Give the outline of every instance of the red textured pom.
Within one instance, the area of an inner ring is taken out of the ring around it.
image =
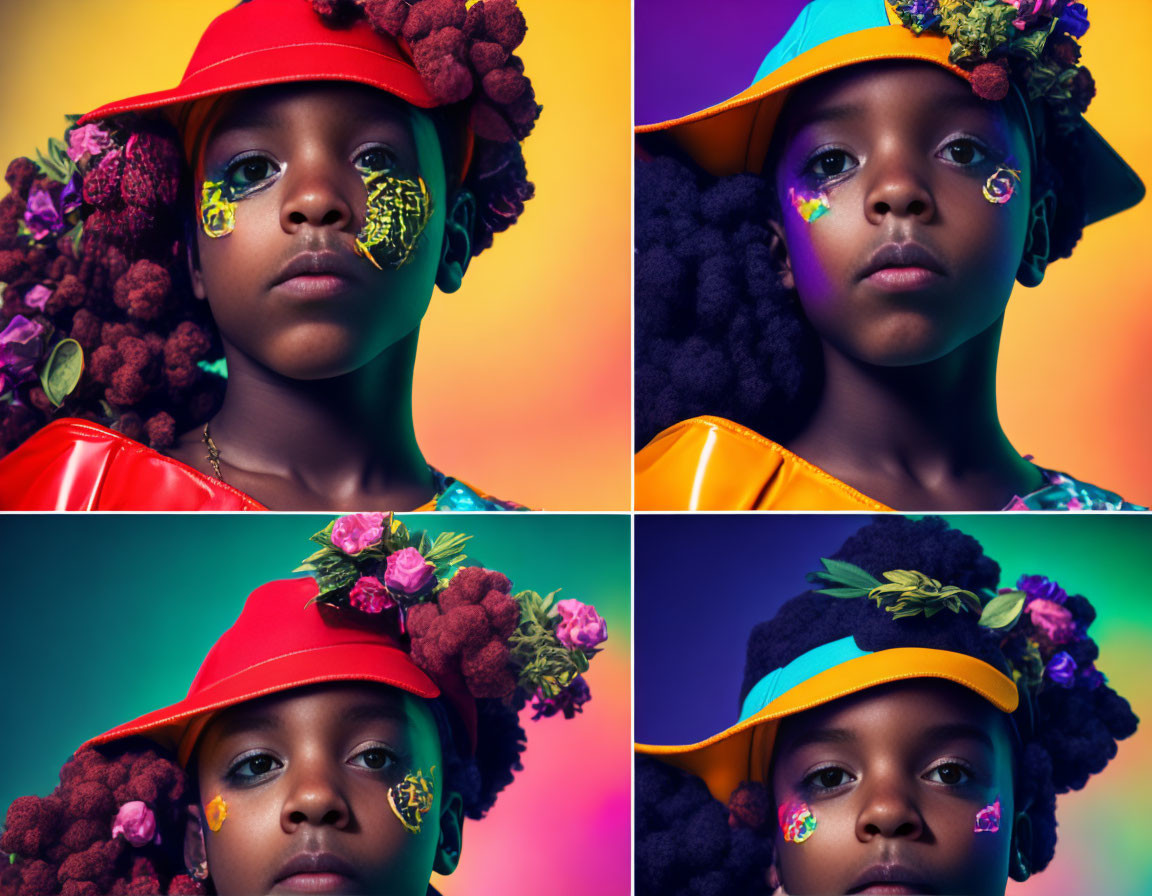
[[[449,28],[459,29],[464,26],[466,15],[464,4],[459,0],[421,0],[412,5],[403,27],[402,36],[411,43],[419,41],[439,29]]]
[[[5,178],[13,192],[26,199],[33,182],[40,173],[36,164],[26,157],[21,157],[12,160],[7,167]]]
[[[184,874],[180,874],[172,878],[169,884],[168,891],[169,896],[202,896],[207,892],[204,886],[199,882],[189,876]]]
[[[176,435],[175,420],[165,412],[160,412],[152,417],[146,422],[145,427],[149,445],[154,448],[168,447],[174,443]]]
[[[105,155],[97,166],[84,177],[82,193],[85,201],[99,209],[109,209],[115,207],[121,203],[120,183],[123,161],[122,153],[117,149]]]
[[[971,84],[973,92],[983,99],[994,101],[1001,101],[1007,96],[1009,89],[1009,75],[1006,63],[1001,62],[986,62],[978,65],[973,69]]]
[[[478,650],[465,653],[461,662],[461,669],[471,694],[478,698],[502,698],[511,694],[515,687],[516,681],[509,667],[510,658],[508,648],[500,641],[492,638]]]
[[[0,281],[11,284],[18,279],[25,269],[25,253],[17,248],[7,250],[0,250]]]
[[[481,0],[475,5],[482,8],[484,32],[489,38],[498,42],[510,52],[520,45],[525,37],[527,26],[524,16],[513,0]]]
[[[498,143],[511,142],[515,140],[515,135],[507,120],[496,108],[486,102],[476,102],[472,108],[470,116],[470,124],[478,137]]]
[[[129,316],[141,320],[154,320],[162,316],[168,309],[171,302],[171,278],[167,271],[159,265],[146,259],[134,263],[124,275],[116,281],[114,293],[115,304],[126,311]]]
[[[364,4],[365,15],[373,26],[396,37],[401,33],[410,8],[406,0],[367,0]]]
[[[71,335],[82,347],[86,352],[90,352],[99,344],[101,321],[98,317],[86,308],[80,308],[73,317]]]
[[[509,57],[508,52],[497,42],[479,41],[471,46],[470,53],[471,64],[477,73],[482,77],[492,71],[505,65]]]
[[[514,102],[525,90],[528,84],[527,79],[513,68],[506,67],[494,70],[485,75],[482,82],[485,93],[493,100],[502,104]]]
[[[108,829],[104,818],[79,818],[69,826],[60,838],[60,842],[71,850],[78,852],[86,849],[98,840],[108,839]]]
[[[116,806],[111,791],[102,782],[88,781],[78,784],[69,794],[66,806],[69,813],[76,817],[83,818],[96,818],[116,811]]]
[[[487,593],[481,602],[490,624],[499,637],[503,639],[509,638],[519,623],[520,613],[519,604],[508,594],[500,591],[492,590]]]
[[[475,81],[465,61],[467,57],[466,41],[463,34],[458,28],[450,27],[441,29],[413,45],[413,56],[416,67],[422,79],[431,92],[444,103],[453,103],[463,101],[471,95]]]

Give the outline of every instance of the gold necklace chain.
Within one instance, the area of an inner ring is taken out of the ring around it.
[[[206,457],[212,467],[216,479],[222,482],[225,481],[221,473],[220,464],[220,451],[212,439],[209,432],[209,424],[206,422],[203,432],[203,441],[209,451]]]

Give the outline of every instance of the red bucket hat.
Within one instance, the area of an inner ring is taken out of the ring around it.
[[[476,704],[462,682],[436,682],[420,669],[395,639],[367,621],[358,624],[357,615],[313,601],[319,588],[312,578],[271,581],[252,592],[238,618],[208,652],[184,700],[118,726],[86,742],[80,749],[135,735],[146,736],[176,753],[182,765],[187,762],[198,736],[213,712],[256,698],[302,686],[328,682],[365,681],[389,685],[428,700],[444,695],[459,715],[475,750],[477,719]]]
[[[375,31],[365,19],[343,28],[329,27],[314,10],[311,0],[250,0],[215,17],[202,36],[180,82],[175,88],[147,93],[103,105],[82,117],[80,124],[128,112],[150,110],[253,87],[299,81],[349,81],[375,87],[421,108],[431,108],[441,104],[426,88],[405,50],[395,41]]]

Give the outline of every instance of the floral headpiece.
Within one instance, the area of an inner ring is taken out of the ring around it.
[[[553,602],[555,592],[544,596],[530,590],[511,594],[511,584],[504,575],[475,567],[460,568],[465,555],[462,549],[471,536],[445,532],[430,539],[426,532],[411,532],[389,513],[355,513],[338,518],[310,539],[321,546],[296,571],[308,571],[319,585],[318,602],[352,612],[376,616],[386,625],[394,625],[399,639],[407,639],[413,661],[431,675],[460,674],[473,697],[509,699],[515,704],[531,699],[536,719],[561,713],[571,719],[592,696],[582,676],[607,636],[606,624],[593,607],[572,598]]]
[[[882,573],[885,583],[853,564],[831,559],[821,559],[825,569],[808,574],[809,582],[830,584],[814,593],[849,599],[868,598],[898,619],[922,615],[928,620],[945,609],[955,614],[977,613],[978,625],[1001,636],[1000,647],[1023,697],[1035,698],[1048,685],[1070,688],[1080,685],[1095,689],[1106,681],[1092,663],[1080,668],[1065,647],[1085,639],[1094,614],[1075,611],[1062,587],[1043,576],[1022,576],[1014,589],[978,593],[948,585],[915,570],[891,570]]]
[[[1052,111],[1057,129],[1064,134],[1074,129],[1095,93],[1095,84],[1088,70],[1079,64],[1081,52],[1078,42],[1090,26],[1084,4],[1067,0],[886,0],[904,25],[916,34],[931,30],[951,40],[950,62],[971,72],[972,89],[978,96],[990,100],[1003,100],[1013,79],[1031,101],[1043,99]]]

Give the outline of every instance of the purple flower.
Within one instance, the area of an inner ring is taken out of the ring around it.
[[[1058,28],[1063,31],[1078,39],[1084,35],[1089,27],[1087,11],[1082,3],[1072,3],[1065,9],[1058,22]]]
[[[376,614],[395,606],[396,602],[388,592],[386,587],[375,576],[362,576],[357,580],[350,593],[350,604],[366,613]]]
[[[1093,690],[1101,686],[1106,683],[1106,678],[1092,663],[1087,666],[1080,668],[1078,674],[1085,682],[1088,688]]]
[[[572,719],[576,713],[582,712],[582,706],[591,699],[590,689],[581,675],[577,675],[567,687],[562,690],[554,697],[545,697],[541,689],[537,689],[532,698],[531,706],[535,713],[532,721],[562,713],[566,719]]]
[[[27,202],[24,220],[36,241],[43,240],[49,235],[62,233],[64,226],[64,221],[50,193],[37,185],[31,189]]]
[[[1062,687],[1069,688],[1073,686],[1076,669],[1076,663],[1067,652],[1061,651],[1050,659],[1045,668],[1045,673],[1050,680]]]
[[[1062,644],[1072,640],[1076,633],[1075,623],[1071,613],[1064,607],[1050,600],[1042,599],[1036,599],[1027,605],[1024,610],[1030,617],[1033,625],[1044,632],[1052,644]]]
[[[61,209],[63,214],[66,215],[80,207],[82,203],[81,183],[78,175],[73,174],[64,187],[61,196]]]
[[[384,581],[387,587],[396,592],[407,595],[417,595],[426,590],[435,580],[435,567],[422,556],[417,549],[408,547],[388,555]]]
[[[383,525],[384,515],[380,513],[355,513],[341,517],[336,521],[331,536],[331,544],[352,557],[381,542],[383,538]]]
[[[42,311],[45,307],[48,300],[54,292],[43,285],[37,285],[30,288],[24,297],[24,302],[28,305]]]
[[[995,802],[978,811],[975,822],[974,832],[998,832],[1001,818],[1001,807],[998,795]]]
[[[75,162],[80,161],[84,154],[98,155],[112,146],[112,142],[108,134],[95,124],[89,124],[73,129],[69,135],[69,146],[67,153],[70,159]]]
[[[139,847],[149,843],[160,844],[160,837],[152,810],[143,801],[128,801],[120,807],[112,828],[112,838],[122,834],[132,846]]]
[[[1067,594],[1058,584],[1043,576],[1022,576],[1017,582],[1017,589],[1027,594],[1026,603],[1030,603],[1034,599],[1045,599],[1061,605],[1065,602]]]
[[[45,332],[43,325],[38,322],[29,320],[21,315],[15,315],[0,335],[0,395],[35,376],[35,366],[43,353]]]
[[[575,599],[568,599],[557,602],[556,607],[561,617],[561,621],[557,627],[556,634],[561,643],[570,649],[591,649],[607,639],[606,622],[591,605],[586,605]]]

